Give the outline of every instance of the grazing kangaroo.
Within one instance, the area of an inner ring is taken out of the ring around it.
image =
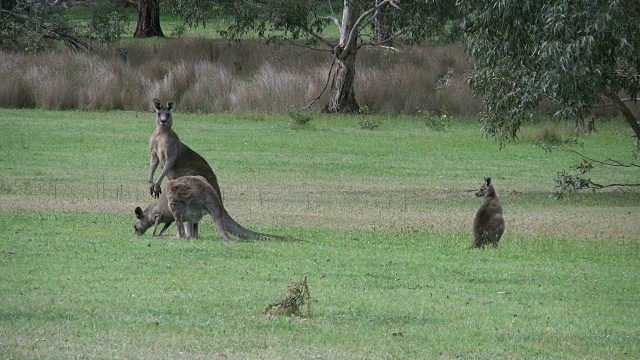
[[[219,198],[222,211],[222,217],[225,229],[232,234],[245,239],[268,239],[285,240],[281,236],[259,233],[246,229],[235,221],[228,213],[224,207],[220,190],[216,176],[211,168],[204,158],[180,141],[178,136],[172,129],[172,112],[175,107],[175,101],[168,101],[166,107],[162,107],[159,99],[153,99],[153,105],[156,112],[156,128],[150,138],[149,145],[151,156],[149,175],[149,186],[151,195],[157,198],[161,195],[161,183],[165,176],[172,180],[184,176],[192,176],[199,175],[205,178],[214,189]],[[154,174],[159,164],[162,164],[162,171],[154,184],[153,180]]]
[[[230,239],[225,229],[222,217],[222,204],[219,196],[211,184],[203,176],[184,176],[168,182],[165,188],[168,205],[175,219],[178,232],[178,238],[182,238],[189,235],[197,239],[198,238],[197,223],[201,221],[204,215],[208,213],[212,216],[217,230],[221,237],[228,242]],[[185,234],[184,222],[189,226],[185,227],[191,230],[192,234]]]
[[[174,215],[169,207],[165,187],[165,191],[161,193],[156,202],[148,207],[143,211],[140,207],[136,207],[134,211],[136,217],[136,221],[134,225],[135,234],[139,236],[143,235],[147,230],[153,226],[153,236],[161,236],[165,231],[174,221]],[[198,223],[185,223],[185,231],[191,236],[198,238]],[[156,235],[157,229],[160,224],[165,224],[157,235]],[[179,233],[177,233],[175,237],[179,237]]]
[[[473,232],[474,238],[473,247],[480,248],[484,248],[486,242],[492,243],[496,248],[505,228],[502,208],[496,192],[492,184],[490,178],[485,178],[483,184],[480,189],[476,194],[477,197],[484,197],[483,203],[475,216],[473,224]]]

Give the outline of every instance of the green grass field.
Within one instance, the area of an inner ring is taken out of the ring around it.
[[[1,358],[221,358],[293,359],[502,358],[640,358],[640,242],[639,190],[585,192],[555,200],[553,176],[581,161],[577,155],[564,152],[546,153],[530,141],[512,142],[504,149],[484,137],[476,120],[457,120],[445,131],[435,131],[415,117],[379,117],[380,127],[373,131],[360,128],[360,117],[316,116],[307,129],[290,129],[287,116],[174,114],[174,128],[183,141],[206,158],[217,173],[227,209],[241,223],[251,229],[294,237],[303,242],[222,242],[209,217],[201,227],[199,241],[133,235],[134,207],[153,203],[147,189],[148,139],[153,129],[153,113],[19,110],[0,109],[0,338]],[[471,250],[470,226],[481,201],[473,195],[485,176],[491,176],[502,201],[507,229],[498,250]],[[630,159],[632,133],[623,122],[599,122],[597,133],[580,137],[583,152],[598,158]],[[306,276],[310,287],[312,318],[261,316],[266,306],[285,297],[288,285]],[[590,175],[595,182],[637,182],[637,169],[597,169]],[[526,127],[522,139],[535,139],[539,124]],[[562,123],[560,133],[570,136],[572,126]]]

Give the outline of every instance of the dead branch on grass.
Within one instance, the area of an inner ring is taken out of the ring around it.
[[[284,299],[281,301],[273,303],[267,306],[261,314],[269,316],[279,316],[283,315],[292,316],[292,315],[310,318],[311,316],[310,294],[307,282],[307,277],[305,276],[301,282],[295,282],[291,284]],[[306,304],[306,314],[303,316],[300,309],[305,306]]]
[[[583,176],[591,171],[595,166],[608,167],[640,168],[640,164],[633,163],[624,163],[620,161],[609,158],[604,160],[598,160],[583,154],[576,150],[562,146],[547,147],[544,151],[551,151],[551,148],[576,154],[582,158],[581,163],[573,168],[574,172],[560,171],[554,179],[557,189],[556,198],[560,198],[565,193],[575,192],[579,190],[590,189],[594,191],[614,187],[622,188],[633,187],[640,187],[640,183],[622,183],[602,184],[594,182],[589,178]]]

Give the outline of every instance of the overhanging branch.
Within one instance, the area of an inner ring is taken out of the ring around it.
[[[75,51],[76,50],[85,51],[89,48],[89,44],[81,37],[74,34],[72,29],[64,26],[57,26],[54,24],[47,22],[41,22],[40,25],[46,32],[39,35],[43,36],[41,37],[62,41],[68,46]],[[27,20],[30,18],[25,15],[2,9],[0,9],[0,14],[5,14],[21,20]]]
[[[617,160],[611,159],[601,160],[603,161],[594,159],[575,150],[562,146],[557,148],[560,149],[558,150],[574,153],[582,158],[587,160],[604,166],[632,168],[636,167],[640,168],[640,164],[633,163],[625,164]]]

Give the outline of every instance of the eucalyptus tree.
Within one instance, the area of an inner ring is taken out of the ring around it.
[[[0,8],[0,38],[7,47],[9,43],[13,48],[27,52],[36,52],[47,48],[51,43],[60,42],[74,50],[86,50],[90,48],[92,43],[109,44],[117,42],[125,31],[127,20],[126,14],[120,10],[112,0],[96,0],[89,3],[89,20],[87,25],[73,24],[65,13],[65,7],[57,6],[60,2],[51,2],[47,0],[2,0]]]
[[[484,130],[503,144],[506,139],[516,136],[519,128],[537,106],[545,99],[557,106],[556,116],[573,116],[580,120],[591,112],[592,108],[606,103],[615,105],[634,132],[636,139],[640,139],[640,124],[627,105],[629,101],[636,101],[640,90],[640,0],[458,0],[458,7],[463,15],[468,42],[468,50],[475,60],[475,72],[471,79],[472,88],[476,94],[484,96],[485,104]]]
[[[170,11],[181,16],[189,25],[206,24],[207,20],[216,17],[223,20],[218,22],[221,34],[232,39],[238,39],[252,32],[270,41],[293,41],[299,44],[330,53],[333,60],[332,66],[330,99],[324,111],[342,113],[358,112],[359,108],[354,91],[354,86],[356,71],[356,58],[359,50],[366,46],[382,46],[401,41],[408,44],[418,43],[427,37],[443,31],[446,23],[456,14],[455,0],[345,0],[341,2],[322,0],[302,0],[298,1],[284,0],[220,0],[216,1],[196,0],[185,1],[177,0],[165,0]],[[384,25],[384,31],[374,31],[373,27],[378,25],[378,30]]]

